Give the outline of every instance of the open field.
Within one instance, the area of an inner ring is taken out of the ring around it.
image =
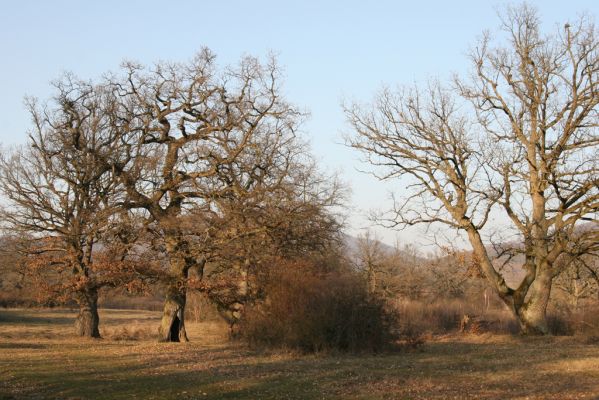
[[[381,355],[302,355],[291,353],[269,353],[250,351],[226,340],[226,328],[216,323],[191,323],[189,327],[190,344],[158,344],[152,339],[160,314],[155,312],[107,310],[101,311],[103,340],[80,340],[70,336],[74,313],[67,310],[0,310],[0,399],[262,399],[509,399],[599,399],[599,345],[586,343],[578,338],[525,338],[505,336],[453,336],[431,340],[419,350]],[[125,329],[125,324],[130,322],[133,327]]]

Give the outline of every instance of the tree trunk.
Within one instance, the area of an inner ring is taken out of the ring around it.
[[[165,239],[166,249],[169,256],[169,272],[171,280],[168,285],[161,323],[159,331],[161,342],[188,342],[184,321],[186,298],[186,285],[187,275],[189,268],[187,264],[183,250],[187,244],[181,237],[180,233],[176,232],[165,235]]]
[[[96,338],[100,338],[99,327],[99,318],[97,306],[98,298],[97,289],[93,288],[88,288],[78,294],[77,299],[80,309],[75,322],[75,330],[77,335],[83,337]]]
[[[526,281],[522,289],[516,290],[509,288],[504,279],[494,268],[478,231],[473,228],[468,230],[469,239],[474,251],[481,263],[480,267],[487,280],[510,310],[519,321],[522,333],[528,335],[544,335],[549,334],[546,312],[552,285],[553,277],[550,264],[545,262],[538,266],[535,274],[530,275],[530,287]]]
[[[368,267],[367,274],[367,290],[368,294],[372,296],[375,294],[376,290],[376,286],[377,284],[375,271],[373,265],[369,265]]]
[[[548,271],[544,271],[537,274],[536,278],[531,285],[528,291],[525,302],[522,305],[516,312],[520,323],[521,329],[523,334],[532,335],[546,335],[550,333],[547,321],[546,311],[549,300],[552,284],[552,274]]]
[[[186,297],[185,289],[175,283],[170,285],[168,289],[164,307],[163,314],[159,331],[160,337],[160,341],[165,342],[187,342],[188,338],[186,334],[184,320]]]

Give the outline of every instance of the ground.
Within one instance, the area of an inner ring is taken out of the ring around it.
[[[599,399],[599,345],[575,337],[527,338],[508,336],[450,336],[432,339],[419,349],[378,355],[302,355],[297,353],[253,351],[227,340],[226,327],[216,323],[189,323],[190,343],[155,343],[154,338],[161,313],[111,310],[101,310],[102,340],[84,340],[70,336],[75,312],[67,310],[0,310],[0,399],[371,399]]]

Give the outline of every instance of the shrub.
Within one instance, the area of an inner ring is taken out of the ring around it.
[[[383,300],[368,295],[365,284],[356,274],[349,271],[318,273],[318,268],[309,262],[288,263],[270,273],[266,289],[267,296],[263,301],[247,308],[240,325],[240,337],[253,346],[297,349],[304,352],[315,352],[335,350],[352,352],[369,351],[379,351],[392,347],[398,338],[397,326],[398,315],[389,310]]]
[[[462,299],[442,299],[444,300],[418,301],[405,300],[397,302],[395,306],[401,316],[401,322],[402,332],[411,331],[420,332],[420,334],[445,334],[458,332],[463,318],[466,314],[478,316],[482,321],[488,322],[483,331],[504,334],[514,334],[519,332],[519,326],[514,317],[504,308],[485,310],[476,306],[475,302]]]
[[[571,316],[565,314],[555,313],[547,313],[547,323],[550,334],[558,336],[570,336],[574,334],[575,327]]]
[[[554,307],[548,314],[549,331],[554,335],[577,335],[583,337],[590,337],[599,336],[599,325],[597,322],[597,317],[599,314],[599,305],[591,303],[571,310],[567,308],[559,308]]]

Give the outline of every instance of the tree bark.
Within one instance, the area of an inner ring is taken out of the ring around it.
[[[553,275],[549,264],[545,263],[538,266],[536,274],[531,275],[530,287],[527,282],[521,289],[517,290],[508,287],[503,277],[495,271],[479,233],[474,229],[468,230],[470,242],[475,253],[481,262],[481,268],[488,281],[492,284],[502,300],[518,320],[522,333],[528,335],[544,335],[549,334],[546,312],[552,285]]]
[[[170,285],[167,292],[161,323],[159,331],[160,337],[160,341],[165,342],[187,342],[188,338],[186,334],[184,319],[186,298],[186,290],[175,283]]]
[[[187,342],[188,338],[186,334],[184,319],[185,315],[186,295],[186,281],[189,268],[181,249],[187,245],[182,238],[178,232],[165,235],[166,250],[169,256],[169,272],[171,279],[168,285],[161,323],[159,331],[161,342]]]
[[[531,285],[528,291],[525,301],[520,308],[516,310],[521,328],[523,334],[532,335],[546,335],[550,333],[547,321],[546,312],[552,286],[552,274],[547,269],[537,274],[536,278]]]
[[[92,338],[100,338],[99,327],[99,318],[97,305],[98,299],[97,289],[93,288],[88,288],[78,294],[77,299],[80,309],[75,322],[75,331],[78,336]]]

